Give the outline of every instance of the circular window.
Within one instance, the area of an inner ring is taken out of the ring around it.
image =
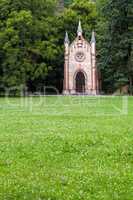
[[[84,61],[85,57],[84,53],[82,52],[78,52],[76,55],[76,59],[79,63],[80,62]]]

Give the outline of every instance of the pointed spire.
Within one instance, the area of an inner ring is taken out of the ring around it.
[[[95,33],[96,32],[92,31],[91,43],[95,43],[96,41],[95,37]]]
[[[78,35],[82,35],[83,32],[81,24],[81,21],[79,19],[79,23],[77,33]]]
[[[69,45],[70,40],[69,42],[68,32],[66,30],[66,33],[64,43],[68,43]]]

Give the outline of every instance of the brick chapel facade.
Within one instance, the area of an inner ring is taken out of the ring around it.
[[[95,95],[99,94],[99,82],[98,73],[96,65],[96,45],[95,34],[96,33],[92,32],[92,37],[90,43],[86,40],[84,38],[80,20],[79,23],[76,39],[70,44],[67,31],[66,34],[64,43],[65,47],[65,51],[64,70],[64,87],[63,92],[65,95],[74,94],[78,94]]]

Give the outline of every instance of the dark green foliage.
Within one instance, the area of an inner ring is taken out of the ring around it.
[[[110,88],[112,92],[116,89],[120,87],[128,84],[129,86],[129,81],[131,80],[130,84],[132,85],[131,74],[131,67],[129,64],[130,58],[131,60],[132,42],[131,43],[132,36],[132,32],[131,28],[132,24],[131,21],[133,21],[131,12],[132,14],[133,5],[132,1],[122,0],[103,0],[100,9],[100,24],[98,27],[99,32],[100,36],[99,39],[101,40],[99,43],[99,65],[101,69],[103,76],[103,86],[106,90],[110,90]]]
[[[51,60],[53,60],[57,57],[58,53],[58,49],[56,47],[57,38],[52,36],[56,34],[56,30],[53,26],[54,21],[53,21],[56,4],[56,2],[52,0],[43,0],[39,1],[35,0],[34,1],[28,0],[18,1],[2,0],[0,3],[0,24],[1,28],[0,37],[0,49],[1,57],[0,55],[1,63],[0,68],[1,74],[0,83],[6,87],[12,87],[19,86],[22,84],[29,86],[30,91],[35,84],[38,86],[44,79],[48,71],[52,69],[52,65]],[[38,83],[36,82],[38,79]]]
[[[73,1],[74,0],[64,0],[64,2],[65,6],[66,6],[70,5]]]

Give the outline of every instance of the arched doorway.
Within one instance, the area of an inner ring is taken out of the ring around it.
[[[79,71],[76,75],[75,82],[76,80],[76,92],[79,93],[85,93],[85,77],[83,72]]]

